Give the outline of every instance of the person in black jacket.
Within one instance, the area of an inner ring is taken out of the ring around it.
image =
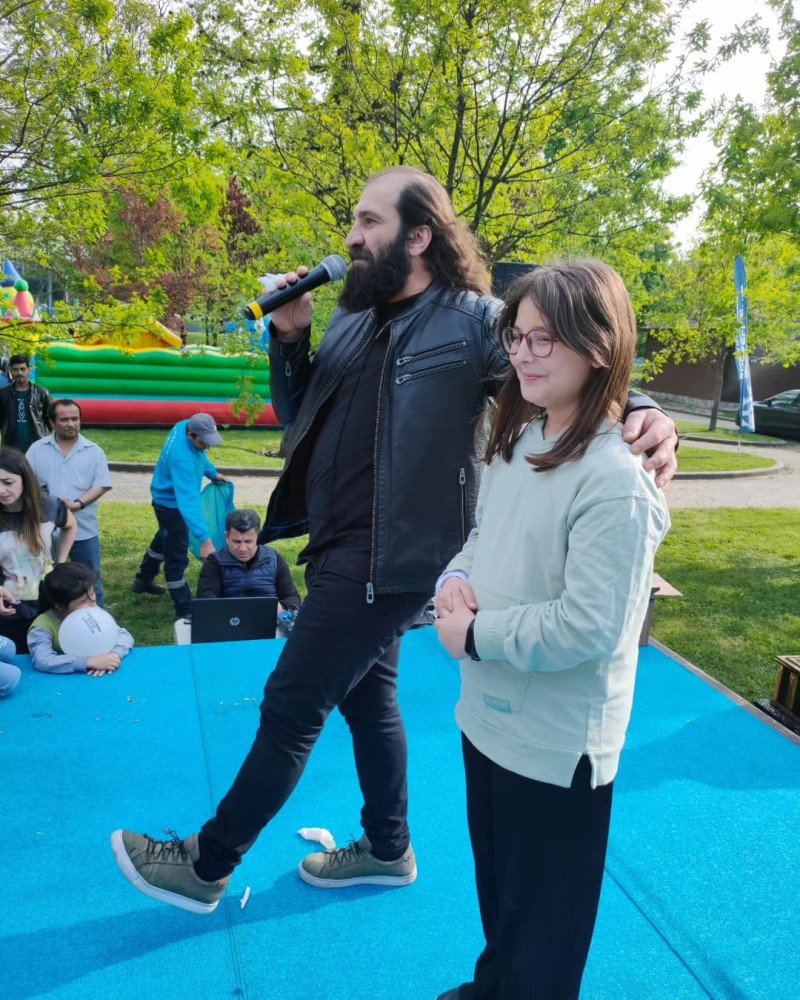
[[[293,426],[285,469],[271,499],[259,541],[310,533],[304,553],[308,593],[299,618],[266,685],[255,740],[229,792],[197,835],[162,841],[121,829],[112,834],[112,848],[124,876],[144,894],[195,913],[209,913],[217,906],[236,864],[291,794],[330,712],[337,707],[350,727],[363,802],[363,837],[343,849],[311,854],[300,862],[299,875],[309,884],[330,889],[368,883],[401,886],[415,881],[417,870],[407,822],[406,737],[397,702],[399,640],[425,607],[440,572],[471,530],[480,472],[476,430],[487,404],[510,370],[493,329],[500,304],[493,296],[474,236],[455,214],[450,198],[435,178],[414,168],[398,167],[373,176],[364,187],[346,242],[352,259],[339,304],[313,359],[309,352],[313,304],[308,293],[275,311],[270,318],[271,396],[281,422]],[[624,435],[638,454],[654,449],[646,463],[663,486],[674,474],[676,437],[673,422],[644,397],[630,399]],[[283,279],[289,285],[307,272],[300,268]]]
[[[225,526],[226,545],[209,556],[203,564],[198,580],[196,593],[198,598],[254,596],[278,597],[280,611],[298,612],[301,600],[293,581],[290,568],[285,559],[273,548],[259,544],[257,538],[262,521],[256,511],[249,509],[237,509],[227,514]]]
[[[48,415],[52,399],[46,389],[30,381],[30,360],[24,353],[11,356],[8,362],[8,371],[12,383],[0,389],[0,435],[3,447],[14,447],[24,453],[31,444],[50,433],[50,427]]]

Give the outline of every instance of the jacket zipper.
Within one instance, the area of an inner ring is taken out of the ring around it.
[[[398,367],[403,366],[408,363],[437,355],[461,347],[465,347],[467,342],[464,340],[454,342],[421,352],[417,354],[403,356],[397,359],[395,363]]]
[[[400,385],[409,380],[452,369],[465,366],[467,363],[467,359],[460,360],[441,364],[420,371],[403,374],[395,378],[395,384]]]
[[[383,363],[379,383],[378,404],[376,410],[376,417],[374,439],[373,464],[373,489],[370,569],[373,580],[377,574],[375,537],[376,531],[377,496],[378,480],[378,449],[380,418],[383,394],[382,390],[391,352],[394,327],[389,325],[389,341]],[[374,585],[372,579],[366,583],[366,603],[369,605],[374,603]],[[382,331],[378,331],[375,337],[379,337]]]
[[[461,546],[465,544],[467,535],[466,498],[466,472],[464,467],[459,467],[459,488],[460,524]]]

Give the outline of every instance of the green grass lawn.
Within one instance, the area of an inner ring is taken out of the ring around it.
[[[223,444],[212,449],[209,454],[212,462],[218,467],[270,468],[279,469],[283,467],[283,459],[264,455],[265,451],[278,452],[283,431],[258,428],[222,428]],[[109,462],[155,463],[168,433],[165,429],[125,429],[89,428],[85,434],[104,449]],[[688,446],[680,450],[679,463],[681,471],[721,471],[767,467],[775,463],[770,459],[739,454],[733,451],[715,451]]]
[[[723,443],[741,443],[745,445],[751,443],[767,445],[779,443],[780,439],[757,434],[740,434],[739,429],[717,428],[713,431],[709,431],[706,424],[680,420],[675,422],[680,436],[696,435]]]
[[[680,449],[678,456],[679,472],[713,472],[736,471],[771,467],[776,464],[775,460],[766,457],[743,453],[738,453],[732,450],[715,450],[697,447],[688,444]]]
[[[218,467],[239,466],[251,468],[283,468],[283,459],[265,456],[264,451],[278,452],[283,431],[261,428],[221,428],[224,444],[214,447],[209,453],[212,462]],[[156,463],[168,432],[164,429],[130,429],[89,428],[85,432],[87,437],[103,448],[109,461],[117,462]]]
[[[750,701],[773,694],[776,674],[775,655],[800,654],[800,509],[721,509],[704,510],[681,510],[672,512],[673,527],[656,558],[656,570],[685,596],[657,599],[651,635]]]
[[[680,510],[672,513],[673,528],[658,553],[656,570],[685,596],[657,599],[651,635],[747,699],[769,696],[773,691],[776,672],[774,655],[800,653],[800,587],[797,582],[800,563],[800,510],[713,510]],[[172,603],[168,596],[158,598],[135,595],[129,589],[142,555],[155,530],[155,520],[148,505],[103,503],[100,508],[104,576],[109,610],[132,632],[139,646],[173,644]],[[305,593],[302,570],[295,566],[297,555],[305,543],[305,537],[275,543],[292,568],[299,591]],[[186,576],[194,590],[200,564],[193,558]]]

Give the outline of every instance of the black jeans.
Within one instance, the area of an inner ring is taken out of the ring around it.
[[[407,753],[405,733],[397,702],[397,670],[400,638],[420,612],[429,595],[417,594],[376,596],[373,604],[366,604],[366,585],[335,570],[336,559],[327,557],[306,568],[308,595],[266,686],[260,709],[260,722],[254,742],[232,786],[219,805],[215,816],[202,827],[199,840],[200,858],[195,867],[199,877],[210,881],[230,873],[267,823],[276,815],[295,787],[331,710],[338,707],[350,728],[359,782],[364,801],[361,820],[376,858],[394,861],[409,845],[407,818]]]
[[[589,757],[582,757],[569,789],[520,776],[491,761],[462,736],[467,786],[468,823],[475,862],[477,890],[486,946],[476,963],[473,982],[460,986],[459,1000],[577,1000],[597,914],[607,846],[613,783],[592,790]]]
[[[166,585],[175,606],[175,618],[180,619],[191,615],[192,605],[192,595],[184,575],[189,562],[189,535],[187,526],[179,510],[153,503],[153,508],[158,524],[158,529],[140,565],[137,576],[145,582],[152,582],[163,565]]]

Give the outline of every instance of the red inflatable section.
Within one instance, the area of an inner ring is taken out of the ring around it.
[[[170,426],[199,412],[209,413],[220,426],[246,426],[245,418],[235,416],[227,404],[211,401],[174,400],[78,399],[82,414],[83,425],[108,426],[135,425]],[[251,426],[280,427],[272,406],[268,404]]]

